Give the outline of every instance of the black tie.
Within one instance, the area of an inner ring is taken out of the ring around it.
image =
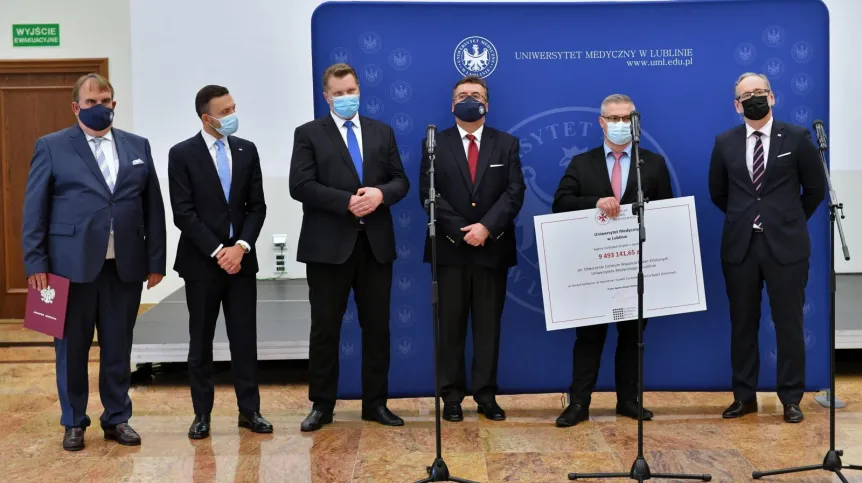
[[[757,194],[760,195],[762,190],[763,178],[765,171],[765,156],[761,136],[764,134],[756,130],[753,134],[756,136],[756,139],[753,156],[752,180]],[[760,215],[759,213],[755,216],[754,223],[755,225],[760,226]]]

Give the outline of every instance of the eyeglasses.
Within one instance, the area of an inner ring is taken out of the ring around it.
[[[463,92],[459,94],[455,97],[456,101],[460,102],[466,99],[468,96],[473,98],[475,100],[480,102],[484,102],[485,100],[484,95],[483,97],[480,93],[476,93],[468,94]]]
[[[736,97],[736,100],[740,101],[744,101],[749,99],[754,96],[758,96],[759,97],[768,95],[771,91],[768,89],[757,89],[753,91],[743,93]]]
[[[631,116],[629,115],[625,115],[627,116],[602,116],[606,121],[615,123],[618,122],[625,122],[627,123],[631,121]]]

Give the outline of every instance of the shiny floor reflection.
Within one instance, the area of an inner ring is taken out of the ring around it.
[[[61,449],[62,428],[58,425],[60,410],[55,394],[53,364],[21,354],[49,352],[48,348],[0,348],[0,482],[171,482],[410,483],[424,476],[424,468],[434,460],[433,400],[427,398],[392,400],[389,407],[407,421],[403,428],[387,428],[361,421],[359,401],[339,403],[335,423],[314,434],[300,433],[299,426],[309,407],[304,384],[268,384],[262,387],[262,413],[276,426],[274,435],[257,435],[236,427],[234,391],[230,385],[218,385],[210,439],[191,442],[185,434],[192,419],[190,393],[180,384],[152,384],[133,388],[134,417],[130,422],[143,437],[142,447],[124,447],[104,440],[97,423],[86,432],[86,450],[69,454]],[[557,429],[552,424],[562,408],[560,394],[499,397],[500,404],[508,411],[508,420],[497,424],[480,418],[473,403],[464,403],[465,422],[444,424],[444,456],[453,474],[483,483],[512,482],[538,483],[567,481],[567,472],[628,471],[636,450],[636,422],[615,417],[613,394],[596,394],[591,420],[569,429]],[[802,406],[808,419],[798,426],[782,423],[780,403],[772,393],[759,396],[761,412],[736,421],[723,421],[719,414],[732,398],[726,393],[647,393],[645,400],[658,417],[645,425],[645,446],[652,471],[711,473],[715,482],[750,481],[751,470],[819,463],[828,445],[828,412],[806,395]],[[841,376],[837,391],[848,407],[838,411],[838,445],[845,450],[845,461],[862,465],[862,375]],[[839,481],[823,471],[768,479],[792,482]],[[91,393],[89,413],[95,420],[101,408],[97,393]],[[98,390],[98,363],[90,365],[91,390]],[[862,473],[848,472],[849,480],[862,482]]]

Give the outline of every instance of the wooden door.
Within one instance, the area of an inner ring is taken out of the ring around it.
[[[81,75],[94,72],[108,77],[108,59],[58,59],[54,60],[34,60],[0,61],[0,318],[23,318],[27,289],[23,261],[21,237],[23,200],[35,141],[43,135],[68,127],[76,122],[71,106],[73,86]]]

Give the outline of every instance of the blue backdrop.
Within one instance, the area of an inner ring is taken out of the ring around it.
[[[730,331],[728,307],[718,251],[723,217],[710,201],[706,182],[714,135],[742,122],[733,105],[734,82],[741,72],[752,71],[768,74],[776,96],[776,118],[809,127],[816,117],[828,122],[828,12],[819,0],[724,1],[649,3],[471,3],[339,2],[322,4],[312,16],[312,37],[315,113],[319,118],[329,110],[322,96],[321,77],[328,64],[347,61],[360,73],[361,114],[393,125],[411,188],[408,197],[393,207],[398,253],[392,291],[390,395],[394,397],[434,395],[429,266],[421,261],[427,219],[417,192],[422,137],[428,123],[444,128],[452,125],[451,94],[454,83],[469,72],[483,76],[489,84],[489,125],[519,137],[527,191],[517,225],[519,264],[510,271],[500,350],[499,382],[502,393],[565,392],[570,384],[574,330],[546,332],[532,217],[550,212],[553,194],[571,156],[601,144],[602,132],[597,120],[600,102],[610,93],[630,94],[643,117],[642,147],[663,154],[669,164],[675,195],[696,197],[708,311],[653,319],[645,333],[645,384],[648,390],[730,390]],[[828,388],[828,216],[823,204],[809,223],[813,249],[805,312],[808,390]],[[339,398],[360,397],[361,333],[352,299],[342,327]],[[776,366],[775,333],[765,292],[761,332],[761,390],[774,390]],[[613,389],[613,356],[616,334],[610,331],[599,378],[599,390]]]

